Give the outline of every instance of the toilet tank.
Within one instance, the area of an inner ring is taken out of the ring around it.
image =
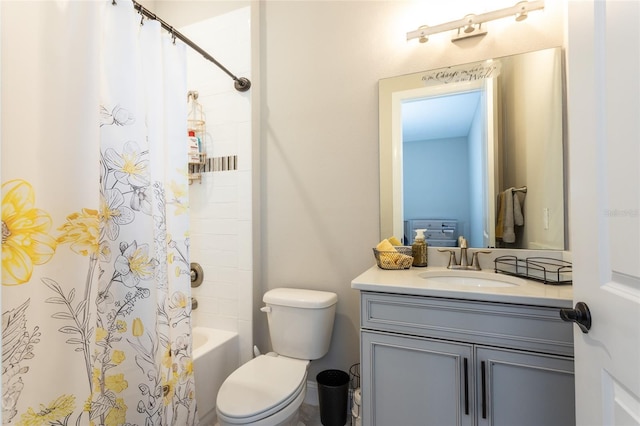
[[[281,355],[294,358],[312,360],[320,358],[328,352],[332,335],[337,297],[335,293],[323,291],[288,288],[277,288],[264,293],[263,300],[266,306],[261,309],[267,313],[268,323],[273,351]]]

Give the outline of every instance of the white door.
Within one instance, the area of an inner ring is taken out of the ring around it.
[[[576,387],[576,417],[578,425],[640,425],[640,119],[640,2],[636,0],[609,1],[568,0],[568,104],[570,155],[570,243],[573,256],[574,301],[584,301],[591,310],[592,326],[587,335],[574,327]]]

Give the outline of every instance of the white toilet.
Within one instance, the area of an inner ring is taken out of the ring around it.
[[[260,355],[235,370],[223,383],[218,393],[216,408],[220,426],[240,425],[273,426],[297,425],[299,408],[305,398],[307,371],[310,360],[321,358],[328,352],[334,323],[337,294],[330,292],[288,288],[272,289],[263,295],[263,301],[267,305],[260,310],[267,313],[269,329],[274,352],[264,355]]]

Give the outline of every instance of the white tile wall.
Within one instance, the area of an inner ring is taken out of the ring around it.
[[[240,93],[234,89],[232,79],[194,51],[188,48],[188,89],[197,91],[206,116],[207,136],[204,143],[208,158],[238,155],[238,170],[203,173],[202,183],[194,182],[190,187],[191,261],[200,263],[204,271],[204,283],[192,292],[200,305],[193,315],[194,325],[217,328],[238,332],[240,345],[240,361],[245,362],[252,357],[252,282],[251,161],[251,137],[250,92]],[[178,29],[214,57],[235,75],[250,78],[250,9],[246,7]]]

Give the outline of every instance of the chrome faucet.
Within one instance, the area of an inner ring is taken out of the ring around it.
[[[467,250],[467,241],[463,236],[459,236],[458,241],[458,245],[460,248],[460,269],[467,269],[468,265]]]
[[[458,245],[460,248],[460,263],[457,262],[455,250],[451,249],[439,249],[440,252],[449,252],[450,254],[447,269],[468,270],[480,271],[481,269],[478,258],[479,253],[489,254],[491,251],[480,250],[473,252],[471,262],[468,261],[468,245],[467,241],[463,236],[459,236],[458,241]]]

